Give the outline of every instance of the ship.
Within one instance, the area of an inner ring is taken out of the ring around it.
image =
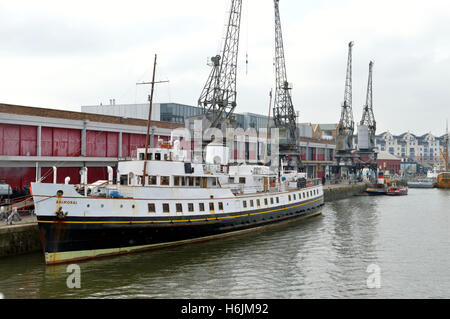
[[[408,187],[411,188],[434,188],[436,183],[435,182],[432,178],[422,178],[424,179],[419,179],[416,181],[408,181]]]
[[[112,168],[108,168],[108,180],[87,184],[86,171],[81,170],[83,184],[70,184],[68,177],[64,184],[48,183],[30,183],[46,264],[66,263],[160,248],[226,237],[262,229],[271,226],[320,215],[324,205],[323,188],[318,180],[306,180],[304,173],[280,172],[263,165],[229,165],[186,162],[186,150],[180,150],[176,140],[172,145],[158,145],[147,150],[149,160],[143,161],[145,149],[137,149],[137,158],[119,162],[115,182]],[[145,175],[143,168],[147,161]]]

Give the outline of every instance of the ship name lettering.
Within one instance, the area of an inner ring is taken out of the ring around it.
[[[55,203],[60,204],[76,205],[78,204],[77,201],[63,200],[57,200],[57,202]]]

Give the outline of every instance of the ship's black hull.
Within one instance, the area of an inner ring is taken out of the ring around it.
[[[38,216],[38,220],[42,243],[47,264],[64,263],[106,256],[159,248],[171,245],[176,245],[228,236],[258,229],[262,227],[314,216],[320,213],[324,204],[322,196],[320,198],[284,206],[260,209],[249,212],[241,212],[229,214],[211,214],[199,216],[180,216],[144,218],[124,218],[104,217],[100,218],[76,217],[67,217],[61,220],[53,217]]]

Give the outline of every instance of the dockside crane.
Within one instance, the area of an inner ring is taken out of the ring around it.
[[[274,0],[275,16],[275,63],[276,83],[274,105],[273,109],[275,126],[279,129],[280,134],[279,151],[279,155],[281,163],[287,163],[285,169],[299,171],[301,168],[301,164],[298,129],[296,124],[297,118],[292,102],[291,91],[292,87],[287,80],[286,67],[280,15],[279,10],[279,0]]]
[[[372,82],[374,61],[370,61],[369,66],[369,73],[367,89],[366,102],[363,108],[363,113],[362,118],[358,127],[358,159],[357,168],[361,168],[365,167],[376,170],[377,153],[375,151],[376,122],[373,111],[373,93]]]
[[[341,174],[343,173],[342,168],[347,166],[347,170],[353,167],[353,143],[354,123],[352,107],[352,50],[354,43],[353,41],[348,44],[348,56],[346,77],[345,88],[344,101],[341,106],[341,114],[339,123],[337,127],[336,145],[335,162],[341,169]]]
[[[198,100],[198,106],[204,109],[204,114],[210,123],[210,127],[218,128],[222,128],[224,123],[230,120],[236,105],[236,100],[237,94],[236,89],[237,67],[242,4],[242,0],[232,0],[231,4],[222,53],[212,57],[210,61],[212,69],[204,87]]]

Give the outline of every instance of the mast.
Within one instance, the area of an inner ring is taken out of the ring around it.
[[[447,172],[449,171],[448,167],[449,157],[449,139],[448,124],[448,120],[447,118],[446,127],[446,134],[444,139],[444,143],[445,143],[444,147],[445,155],[444,153],[445,163],[445,171]]]
[[[145,145],[144,162],[143,171],[142,186],[145,186],[145,182],[147,174],[146,171],[148,156],[149,139],[151,121],[152,107],[154,88],[155,83],[164,83],[169,81],[161,81],[155,82],[155,78],[157,59],[157,55],[155,54],[153,70],[152,81],[150,82],[137,83],[138,85],[143,84],[151,84],[151,92],[149,98],[149,111],[147,125],[146,141]]]

